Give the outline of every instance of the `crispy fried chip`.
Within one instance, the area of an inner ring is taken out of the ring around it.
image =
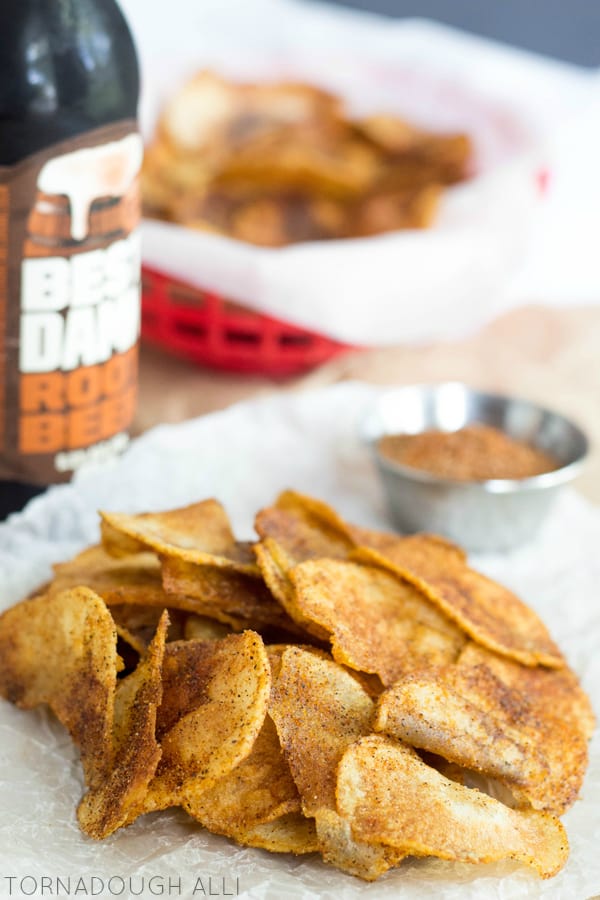
[[[255,528],[261,538],[272,538],[286,555],[290,566],[311,558],[346,558],[355,545],[347,525],[331,507],[319,500],[288,490],[279,495],[274,506],[262,510],[256,515]]]
[[[143,543],[135,538],[131,537],[124,533],[117,527],[113,526],[108,520],[101,520],[101,533],[102,545],[108,554],[117,558],[130,556],[139,554],[147,550],[147,546]]]
[[[183,636],[185,640],[215,640],[222,639],[232,631],[227,625],[210,618],[191,614],[186,619],[183,628]]]
[[[151,603],[150,597],[159,594],[163,608],[165,604],[161,581],[160,564],[153,553],[142,552],[123,558],[113,558],[102,545],[95,545],[84,550],[68,561],[54,565],[54,577],[47,587],[46,592],[52,595],[69,588],[81,586],[87,587],[99,594],[106,602],[119,603],[128,602]]]
[[[111,612],[119,640],[126,644],[140,656],[144,654],[149,644],[150,634],[155,632],[157,621],[161,614],[159,608],[120,606],[116,605]],[[144,614],[141,618],[135,616],[133,622],[130,612],[141,608]],[[120,652],[126,657],[128,653],[120,643],[119,648]],[[126,669],[128,660],[124,659]]]
[[[207,71],[197,74],[172,97],[160,116],[156,133],[145,154],[142,175],[142,194],[146,213],[195,228],[221,233],[259,245],[277,247],[301,241],[354,236],[388,228],[423,227],[432,216],[431,194],[468,176],[471,144],[466,134],[433,134],[387,114],[356,121],[349,120],[339,98],[305,84],[232,84]],[[393,198],[393,214],[365,213],[365,207]]]
[[[189,506],[160,513],[148,513],[133,515],[101,512],[103,543],[108,552],[118,556],[128,555],[150,549],[160,555],[171,556],[193,563],[227,567],[250,574],[258,574],[250,545],[236,542],[227,515],[218,500],[210,499]]]
[[[282,752],[273,722],[268,715],[249,755],[227,775],[216,783],[213,788],[201,792],[197,791],[183,803],[186,811],[211,831],[230,836],[239,840],[244,833],[288,814],[300,811],[300,800],[298,792]]]
[[[233,836],[239,844],[264,849],[272,852],[300,854],[312,853],[318,851],[319,847],[314,820],[305,818],[299,813],[290,813],[272,821],[248,828]]]
[[[492,777],[530,799],[535,807],[537,798],[542,799],[540,808],[562,812],[554,809],[547,779],[551,775],[539,734],[536,718],[532,715],[525,698],[507,688],[486,667],[466,668],[449,666],[425,670],[405,676],[380,697],[374,729],[440,756],[449,761]]]
[[[521,803],[531,803],[534,807],[561,814],[571,806],[579,794],[588,761],[588,742],[595,725],[593,710],[574,673],[567,667],[556,669],[526,667],[470,642],[464,649],[458,661],[462,681],[470,680],[474,685],[481,684],[482,672],[486,675],[484,684],[494,678],[501,689],[477,698],[480,704],[486,703],[492,711],[495,704],[502,702],[503,714],[512,716],[522,734],[535,743],[549,770],[547,776],[541,781],[522,784],[507,783],[516,799]]]
[[[423,533],[402,537],[397,534],[359,527],[354,525],[350,526],[358,551],[365,547],[375,550],[386,556],[389,550],[392,555],[394,550],[406,543],[410,549],[416,547],[424,553],[430,548],[431,553],[443,554],[442,558],[459,563],[466,563],[467,555],[463,549],[447,538],[436,534]]]
[[[113,740],[114,746],[112,770],[106,780],[84,796],[78,807],[78,821],[83,831],[93,838],[102,839],[133,818],[136,811],[143,807],[148,786],[156,770],[162,752],[155,737],[156,713],[162,694],[161,673],[169,615],[165,611],[160,618],[156,632],[145,657],[141,659],[135,671],[120,682],[115,694]]]
[[[451,183],[463,177],[468,166],[470,153],[469,141],[464,134],[434,134],[419,129],[407,121],[392,116],[379,114],[370,116],[357,123],[357,128],[370,140],[389,154],[397,165],[389,167],[382,181],[388,185],[401,183],[405,186],[413,187],[423,183],[435,183],[442,184]]]
[[[172,146],[185,150],[198,165],[198,152],[218,160],[246,145],[254,145],[274,133],[289,132],[294,135],[298,127],[313,125],[326,129],[334,125],[341,115],[341,103],[337,98],[324,90],[308,84],[294,82],[245,84],[232,84],[213,72],[204,70],[195,74],[168,103],[161,117],[159,127]]]
[[[91,788],[102,785],[112,766],[113,707],[117,673],[121,665],[116,649],[117,637],[114,622],[100,596],[85,588],[76,588],[51,596],[41,596],[21,603],[7,610],[0,618],[0,694],[21,708],[30,709],[46,703],[69,732],[75,744],[79,747],[86,783]]]
[[[271,684],[269,661],[261,639],[255,632],[247,631],[239,635],[231,635],[220,640],[175,642],[167,646],[163,668],[163,697],[157,718],[157,736],[161,745],[162,757],[155,777],[150,784],[144,807],[144,812],[182,804],[193,805],[195,796],[212,787],[248,756],[264,723]]]
[[[250,182],[257,187],[273,191],[301,193],[342,199],[354,197],[361,194],[373,184],[377,171],[377,158],[371,147],[350,138],[334,144],[326,135],[316,136],[314,130],[298,131],[294,143],[284,136],[274,135],[257,145],[244,148],[231,157],[215,179],[214,184],[218,187]]]
[[[258,576],[258,571],[248,574],[219,565],[197,565],[172,557],[164,557],[162,566],[153,554],[145,552],[123,558],[112,558],[103,547],[92,547],[78,555],[73,561],[55,566],[56,576],[47,589],[52,594],[65,587],[83,584],[95,590],[110,607],[130,605],[151,606],[161,611],[165,608],[193,613],[216,620],[234,628],[243,628],[249,623],[295,628],[281,608],[265,588]]]
[[[258,546],[278,546],[277,555],[279,566],[286,570],[305,560],[323,558],[348,559],[360,548],[367,547],[385,554],[388,549],[392,550],[404,541],[413,542],[415,538],[399,538],[397,534],[360,527],[347,522],[330,506],[323,501],[291,490],[286,490],[279,495],[274,505],[263,509],[256,516],[255,527],[262,540]],[[463,550],[445,538],[435,535],[419,535],[419,546],[426,548],[431,545],[434,551],[444,552],[458,562],[467,560]]]
[[[404,673],[423,666],[453,662],[457,657],[464,643],[463,633],[416,588],[383,569],[351,562],[324,559],[305,561],[290,571],[289,576],[295,588],[297,604],[303,616],[330,632],[334,659],[359,671],[377,674],[385,685],[391,684]]]
[[[117,604],[110,606],[110,612],[115,624],[119,637],[126,641],[139,655],[143,655],[149,646],[157,630],[164,609],[159,606],[146,606],[135,604]],[[173,641],[183,637],[184,621],[185,616],[177,610],[170,610],[169,617],[168,640]]]
[[[328,640],[329,632],[312,619],[304,615],[296,600],[296,592],[288,574],[292,564],[291,559],[282,547],[272,538],[266,538],[260,543],[255,546],[256,558],[265,583],[294,622],[308,633],[322,640]]]
[[[337,764],[345,748],[361,735],[369,732],[374,703],[357,682],[341,666],[318,655],[295,647],[290,647],[283,653],[280,671],[274,686],[269,710],[276,726],[279,739],[300,795],[304,816],[315,818],[319,848],[325,859],[346,871],[368,880],[376,878],[399,860],[398,854],[390,852],[385,848],[374,848],[352,838],[347,824],[338,816],[335,803],[335,774]]]
[[[384,188],[365,196],[357,206],[354,229],[357,236],[369,236],[398,230],[403,228],[422,229],[431,225],[436,215],[442,192],[442,186],[434,182],[418,187],[403,187],[392,190]]]
[[[480,665],[485,665],[505,684],[522,692],[536,713],[552,711],[557,717],[577,727],[587,739],[591,737],[596,724],[594,712],[588,697],[582,689],[576,676],[566,665],[558,670],[541,667],[524,667],[505,657],[490,651],[470,641],[463,649],[458,661],[459,666],[471,668]]]
[[[273,687],[280,674],[283,654],[290,648],[295,648],[315,655],[322,659],[332,661],[331,654],[325,650],[321,648],[309,645],[305,645],[285,643],[271,644],[266,646],[267,653],[271,670],[272,681]]]
[[[255,545],[254,549],[259,569],[265,583],[273,595],[287,611],[288,606],[294,604],[294,590],[287,573],[293,567],[294,562],[280,545],[273,538],[266,538],[261,542]]]
[[[131,631],[126,620],[138,616],[133,610],[125,614],[125,606],[155,607],[157,612],[140,613],[140,618],[155,616],[154,627],[163,608],[198,614],[237,628],[244,628],[249,621],[285,626],[290,624],[282,611],[268,594],[258,577],[248,576],[216,566],[191,566],[175,559],[166,561],[162,574],[160,562],[153,553],[144,552],[122,558],[113,558],[101,545],[87,549],[68,562],[55,565],[55,577],[46,590],[52,595],[67,587],[83,585],[92,589],[99,594],[108,606],[117,608],[115,615],[122,636],[140,650],[144,636]],[[190,595],[178,592],[177,583],[183,589],[190,587]],[[169,589],[168,594],[162,583],[163,575]],[[172,615],[173,622],[177,622],[177,616]]]
[[[558,819],[541,812],[512,810],[493,798],[449,780],[422,761],[414,750],[392,739],[372,735],[361,739],[347,749],[338,767],[337,798],[339,811],[350,821],[356,839],[387,844],[406,853],[474,863],[513,859],[535,868],[542,877],[551,877],[565,864],[568,854],[568,841],[563,827]]]
[[[335,808],[335,767],[343,749],[354,740],[369,731],[374,708],[373,702],[357,682],[339,664],[306,650],[291,646],[283,651],[280,671],[274,685],[269,709],[276,726],[278,735],[293,776],[301,795],[304,814],[312,817],[321,808]],[[310,717],[306,715],[306,709],[311,711]]]
[[[369,139],[389,152],[398,153],[408,150],[412,150],[419,142],[422,133],[413,125],[405,120],[388,115],[379,114],[369,116],[359,121],[357,126]]]
[[[235,628],[244,628],[251,623],[255,627],[273,626],[286,630],[297,631],[296,626],[260,579],[248,574],[219,566],[199,565],[173,557],[163,557],[162,562],[163,585],[168,595],[182,596],[193,599],[193,604],[188,604],[185,608],[196,613],[216,619]],[[168,605],[177,606],[178,602],[169,601]]]
[[[384,553],[365,547],[356,552],[356,558],[383,566],[418,587],[449,617],[477,642],[490,649],[530,666],[543,665],[560,668],[565,661],[538,616],[509,590],[470,568],[459,560],[452,546],[440,541],[432,541],[428,536],[414,535],[388,545]]]
[[[390,847],[389,845],[363,841],[353,834],[349,821],[333,809],[321,808],[315,813],[315,822],[319,849],[325,861],[348,873],[369,881],[375,880],[391,868],[399,864],[406,855],[405,851]]]

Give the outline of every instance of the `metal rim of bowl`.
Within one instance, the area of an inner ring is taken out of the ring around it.
[[[438,476],[433,473],[396,462],[387,457],[378,450],[377,443],[381,437],[392,432],[381,431],[375,436],[364,435],[377,462],[390,471],[416,482],[458,488],[478,488],[488,493],[501,494],[543,490],[570,482],[580,473],[589,451],[589,441],[584,431],[573,420],[558,412],[521,396],[477,390],[465,383],[456,381],[443,382],[421,383],[400,386],[381,392],[375,401],[375,409],[371,409],[363,421],[363,434],[368,423],[374,421],[378,414],[377,408],[384,398],[392,396],[405,390],[436,391],[444,387],[453,386],[464,390],[467,395],[507,403],[517,402],[530,407],[540,414],[558,418],[572,430],[581,444],[581,451],[577,458],[553,470],[536,475],[518,479],[497,479],[475,480],[454,479]]]

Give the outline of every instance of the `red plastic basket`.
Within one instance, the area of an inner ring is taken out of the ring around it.
[[[202,365],[231,371],[279,376],[288,376],[306,371],[351,348],[347,345],[258,313],[212,292],[199,290],[195,287],[171,278],[145,266],[142,271],[142,338]]]

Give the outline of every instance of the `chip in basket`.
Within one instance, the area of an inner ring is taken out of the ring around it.
[[[155,135],[146,152],[142,181],[146,215],[226,235],[257,245],[277,247],[304,241],[366,236],[407,228],[425,228],[434,220],[443,187],[466,179],[470,171],[472,147],[466,134],[441,134],[426,131],[391,115],[376,115],[362,119],[350,119],[340,99],[312,85],[295,83],[232,83],[209,71],[199,72],[179,90],[164,107]]]

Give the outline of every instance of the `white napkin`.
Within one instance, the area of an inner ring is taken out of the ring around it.
[[[21,878],[59,877],[84,878],[91,896],[91,876],[104,881],[103,900],[111,896],[106,884],[111,876],[127,879],[121,897],[153,897],[148,881],[178,884],[169,896],[191,897],[200,877],[207,896],[210,876],[213,891],[266,900],[324,898],[328,900],[406,898],[441,900],[541,898],[589,898],[600,889],[600,747],[597,737],[592,741],[590,766],[580,799],[564,818],[572,851],[566,868],[556,878],[542,882],[528,870],[511,864],[472,866],[431,860],[409,861],[371,885],[342,874],[313,858],[297,859],[238,847],[226,839],[208,834],[178,810],[149,815],[98,844],[78,831],[74,810],[83,788],[77,754],[65,732],[44,711],[24,712],[0,700],[0,897],[9,897],[7,877],[14,876],[12,896],[25,897],[35,881],[23,881],[24,892],[17,892]],[[139,511],[166,508],[215,495],[227,506],[239,538],[251,538],[253,514],[288,486],[328,500],[348,519],[367,526],[388,527],[384,501],[369,454],[359,438],[359,423],[378,389],[354,382],[323,390],[251,401],[185,424],[159,427],[137,440],[116,466],[82,472],[74,484],[53,488],[0,528],[0,608],[10,605],[50,576],[50,563],[65,558],[98,537],[96,510]],[[543,618],[600,710],[600,609],[597,596],[600,579],[600,512],[572,491],[564,492],[536,541],[508,555],[475,559],[473,563],[518,592]],[[145,892],[140,895],[141,879],[146,878]]]

